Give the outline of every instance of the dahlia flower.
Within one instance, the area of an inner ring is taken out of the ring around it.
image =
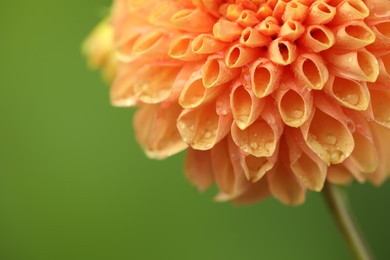
[[[246,203],[263,199],[271,195],[287,205],[304,203],[306,190],[321,191],[325,182],[345,184],[353,180],[381,184],[390,174],[390,4],[387,0],[122,0],[115,0],[109,20],[93,33],[86,46],[92,64],[112,73],[111,101],[114,106],[125,107],[137,106],[134,122],[136,137],[148,156],[159,160],[187,149],[185,171],[187,178],[202,191],[215,182],[219,189],[216,200]]]

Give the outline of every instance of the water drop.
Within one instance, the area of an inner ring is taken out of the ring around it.
[[[331,134],[327,134],[325,138],[325,142],[330,145],[335,145],[337,141],[337,137],[335,135]]]
[[[330,159],[331,163],[339,163],[341,161],[343,154],[341,151],[337,150],[332,150],[334,151],[331,151],[330,155]]]
[[[293,109],[291,116],[296,119],[301,119],[303,116],[304,112],[300,109],[295,109],[294,111]]]
[[[210,131],[207,130],[205,131],[203,137],[204,135],[204,138],[208,139],[209,138],[213,135],[212,134]]]
[[[250,145],[252,149],[257,149],[258,147],[258,143],[254,141],[253,140],[250,144]]]
[[[357,105],[359,102],[359,96],[355,94],[349,94],[345,96],[342,100],[352,105]]]

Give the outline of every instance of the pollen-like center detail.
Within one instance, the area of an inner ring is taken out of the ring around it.
[[[369,180],[378,185],[390,175],[390,148],[386,144],[390,138],[390,2],[386,0],[164,0],[115,0],[111,17],[112,45],[109,51],[103,48],[89,47],[91,57],[100,57],[99,66],[114,71],[112,62],[101,62],[103,55],[109,53],[116,60],[111,91],[111,102],[117,106],[139,106],[135,118],[135,129],[138,140],[149,156],[156,158],[165,158],[188,148],[186,168],[187,177],[202,190],[215,181],[221,192],[216,199],[246,202],[261,199],[271,194],[286,204],[297,204],[304,201],[306,189],[320,191],[326,180],[335,183],[348,183],[352,178],[361,182]],[[99,46],[99,36],[91,38],[88,46]]]

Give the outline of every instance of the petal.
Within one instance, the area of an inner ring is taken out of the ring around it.
[[[210,151],[200,151],[189,148],[187,152],[185,164],[185,173],[187,178],[196,186],[197,186],[200,191],[203,191],[209,187],[210,187],[214,180],[214,176],[211,161],[211,156]]]
[[[134,123],[135,133],[138,141],[149,157],[157,159],[162,159],[170,156],[183,150],[188,147],[182,140],[180,135],[176,128],[175,123],[180,113],[181,109],[176,103],[164,103],[157,105],[150,105],[146,104],[141,106],[137,111],[134,117]]]

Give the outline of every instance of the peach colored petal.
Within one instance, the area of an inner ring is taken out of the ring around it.
[[[134,118],[134,126],[137,139],[148,156],[152,158],[161,159],[168,157],[181,151],[187,148],[187,144],[185,144],[176,128],[175,123],[181,111],[180,106],[173,103],[168,104],[166,103],[159,105],[143,105],[137,111]]]
[[[186,176],[200,191],[204,191],[206,189],[211,186],[214,181],[214,176],[212,168],[210,151],[200,151],[189,148],[187,152],[185,163],[185,172]]]
[[[333,32],[327,27],[323,25],[311,25],[306,28],[305,32],[302,37],[298,40],[300,44],[301,44],[309,49],[314,52],[320,52],[326,50],[330,48],[334,45],[335,41],[335,38]]]
[[[228,134],[231,121],[231,115],[218,115],[216,112],[215,101],[194,109],[185,109],[181,114],[177,121],[177,126],[184,142],[191,146],[193,149],[200,150],[206,150],[210,149],[224,137]]]
[[[179,27],[179,29],[190,32],[198,33],[202,33],[211,31],[215,22],[215,18],[211,16],[199,9],[182,9],[175,13],[171,18],[171,22]]]
[[[375,82],[379,74],[379,69],[378,62],[375,56],[371,53],[363,49],[357,51],[338,53],[330,53],[326,56],[328,60],[331,64],[331,69],[333,69],[334,74],[338,76],[352,79],[360,81]]]
[[[362,21],[352,21],[342,25],[333,29],[334,31],[336,43],[335,42],[335,47],[347,49],[349,50],[354,49],[359,49],[368,45],[372,44],[375,40],[375,35],[373,31]]]
[[[336,10],[336,14],[332,20],[332,24],[340,24],[353,20],[362,19],[366,18],[369,14],[369,10],[368,8],[363,1],[359,0],[345,0],[340,2],[337,6]]]
[[[355,110],[365,110],[368,108],[370,100],[370,94],[366,85],[365,82],[361,82],[340,77],[332,76],[328,81],[325,86],[325,92],[336,100],[340,104],[345,107]]]
[[[226,64],[222,59],[215,58],[211,58],[204,64],[203,71],[203,83],[206,88],[209,88],[221,85],[230,81],[239,75],[241,69],[237,68],[229,68]]]
[[[299,22],[294,20],[289,19],[283,24],[279,32],[278,36],[284,39],[292,42],[296,40],[300,37],[301,37],[305,30],[304,26]]]
[[[284,40],[281,38],[277,38],[279,39],[273,40],[269,46],[269,52],[270,60],[277,64],[282,65],[287,65],[292,63],[297,57],[297,52],[296,45],[295,45],[289,41]]]
[[[335,165],[331,165],[328,167],[327,176],[327,181],[329,181],[331,183],[339,185],[345,185],[351,183],[353,180],[354,179],[350,172],[341,164],[337,164]]]
[[[322,58],[318,54],[312,53],[302,54],[292,65],[294,72],[297,76],[302,82],[304,84],[309,88],[318,90],[322,89],[326,82],[328,81],[329,75],[328,69],[326,67],[325,63]]]
[[[282,162],[278,162],[272,170],[272,171],[267,174],[267,178],[271,194],[283,203],[289,205],[297,205],[302,204],[305,200],[305,190],[302,185],[297,179],[290,169],[283,164]]]
[[[234,199],[233,202],[237,204],[248,204],[263,200],[269,196],[270,196],[270,192],[267,180],[265,179],[264,179],[252,184],[239,196]]]
[[[230,97],[230,106],[232,110],[233,117],[238,127],[243,130],[249,126],[257,119],[261,112],[265,104],[264,100],[260,100],[254,96],[252,92],[241,85],[237,85],[232,91]]]
[[[346,159],[352,152],[354,148],[354,140],[351,132],[348,127],[348,120],[341,110],[333,105],[332,105],[324,98],[320,96],[316,96],[315,103],[317,107],[313,115],[313,118],[303,125],[301,129],[304,138],[307,144],[323,161],[329,165],[330,163],[335,164],[340,163]]]
[[[250,27],[246,27],[242,32],[240,40],[240,44],[244,45],[245,46],[253,48],[256,47],[262,47],[267,45],[271,40],[270,36],[265,36],[255,29]]]
[[[334,17],[336,13],[336,8],[326,3],[326,1],[315,1],[310,7],[305,22],[306,23],[310,25],[315,24],[326,24],[331,21]]]
[[[222,41],[227,42],[231,42],[240,38],[241,33],[243,29],[240,25],[236,24],[236,23],[225,20],[222,19],[215,23],[213,27],[213,33],[216,38]]]
[[[180,35],[172,40],[169,47],[168,54],[170,57],[176,59],[186,61],[195,61],[203,59],[205,59],[205,55],[201,55],[194,52],[193,51],[191,46],[192,44],[192,37],[187,35]]]
[[[313,96],[310,90],[299,85],[290,73],[290,77],[284,77],[286,78],[281,84],[276,94],[275,99],[277,103],[279,112],[284,123],[289,126],[294,127],[299,127],[305,123],[308,120],[312,113],[313,107]]]
[[[327,165],[308,147],[303,138],[301,133],[296,129],[287,129],[285,133],[286,142],[288,146],[290,163],[290,168],[295,175],[302,183],[305,187],[311,190],[317,191],[321,191],[324,185],[326,178],[327,169]]]
[[[256,97],[262,98],[272,93],[279,85],[279,81],[283,72],[283,68],[271,62],[267,59],[263,58],[260,58],[255,61],[249,65],[248,70],[243,72],[245,78],[249,78],[251,80],[247,80],[252,88],[252,90]]]
[[[372,86],[370,88],[371,104],[374,120],[378,123],[388,128],[390,128],[390,90],[386,88],[382,87],[376,87]]]
[[[254,60],[259,56],[260,56],[261,52],[257,49],[244,47],[239,44],[238,44],[231,46],[227,52],[225,57],[225,61],[226,65],[230,68],[236,68],[241,67]]]
[[[194,38],[191,44],[191,49],[194,53],[199,54],[212,54],[219,51],[223,50],[226,46],[226,43],[223,42],[216,39],[213,35],[205,34],[200,34]]]

